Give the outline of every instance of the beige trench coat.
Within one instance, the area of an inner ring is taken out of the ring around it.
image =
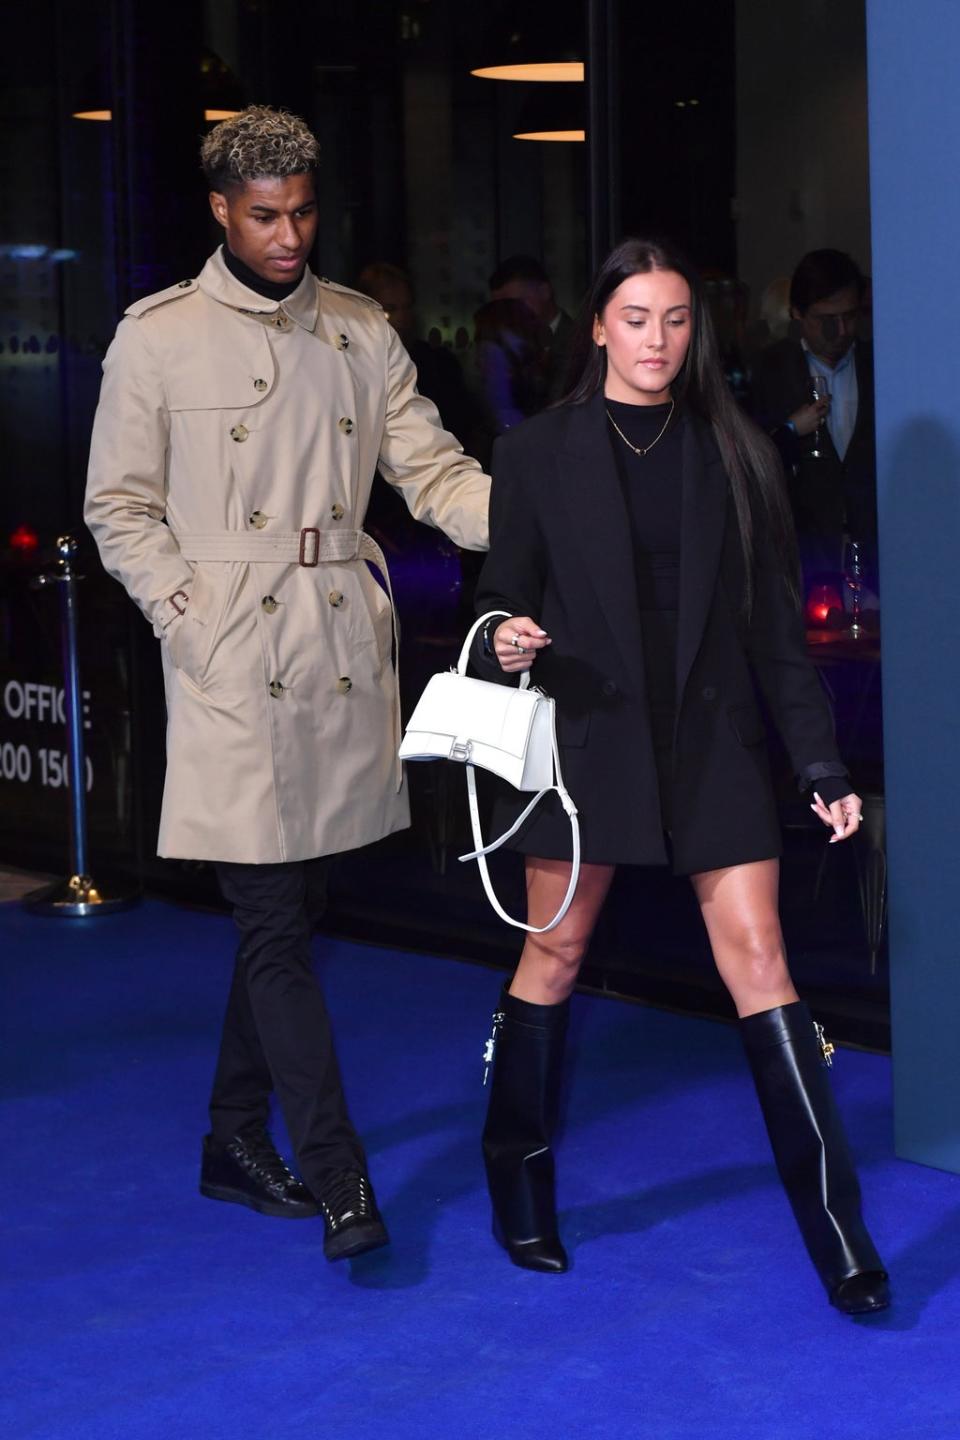
[[[366,562],[383,560],[361,529],[376,469],[400,490],[412,513],[470,549],[486,549],[489,480],[441,426],[435,407],[417,393],[415,368],[377,303],[307,273],[296,290],[280,304],[265,300],[231,277],[218,250],[198,277],[131,305],[109,350],[92,438],[85,515],[107,570],[122,583],[161,637],[168,713],[166,778],[158,849],[162,856],[255,863],[298,860],[355,848],[409,824],[408,802],[396,752],[399,724],[391,603]]]

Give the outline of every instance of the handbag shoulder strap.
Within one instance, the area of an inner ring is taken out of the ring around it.
[[[556,927],[565,916],[573,900],[579,878],[580,864],[580,835],[577,809],[562,780],[556,732],[555,711],[551,716],[551,742],[554,783],[536,794],[510,828],[489,845],[484,845],[478,808],[475,767],[467,762],[466,773],[470,818],[475,850],[458,857],[461,862],[477,860],[486,895],[496,913],[507,923],[530,933],[544,933]],[[501,905],[495,893],[489,873],[486,856],[513,837],[543,798],[554,790],[558,793],[571,827],[572,849],[571,873],[566,893],[557,912],[547,924],[537,927],[512,918]]]

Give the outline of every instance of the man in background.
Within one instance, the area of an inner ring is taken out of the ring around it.
[[[775,342],[756,358],[752,381],[752,407],[758,421],[772,434],[784,459],[805,577],[841,570],[846,539],[858,541],[869,565],[875,562],[876,522],[876,479],[872,347],[858,337],[865,282],[855,262],[841,251],[825,249],[807,253],[796,267],[790,283],[790,313],[798,334]],[[825,379],[827,395],[815,400],[812,389],[815,375]]]

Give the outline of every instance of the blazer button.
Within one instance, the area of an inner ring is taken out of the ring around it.
[[[266,515],[258,510],[255,510],[249,517],[249,524],[254,528],[260,530],[266,527],[268,520]]]
[[[352,689],[352,681],[349,677],[345,676],[339,678],[336,683],[336,689],[338,693],[345,695]]]
[[[262,608],[266,613],[271,614],[275,613],[279,607],[278,603],[272,595],[267,595],[262,598],[261,603]]]
[[[285,692],[285,688],[281,682],[276,680],[269,683],[269,693],[274,698],[281,698]]]
[[[331,606],[335,608],[339,608],[343,605],[344,599],[343,593],[337,590],[334,590],[328,593],[328,601]]]
[[[353,434],[354,426],[354,422],[351,418],[345,417],[341,417],[338,421],[338,427],[343,434],[348,435]]]
[[[262,393],[266,391],[268,387],[268,382],[262,378],[258,378],[253,381],[255,390]]]
[[[619,691],[618,687],[615,682],[608,680],[601,685],[601,693],[608,698],[612,698],[618,695]]]
[[[249,432],[244,425],[240,424],[231,428],[229,433],[231,437],[235,442],[242,443],[248,438]]]
[[[335,348],[341,351],[345,351],[349,346],[349,337],[345,334],[342,333],[335,336],[334,341]]]
[[[707,701],[712,702],[717,698],[717,689],[713,686],[705,686],[702,691],[702,698]]]
[[[342,519],[345,513],[344,507],[338,502],[331,507],[331,515],[334,520],[338,521]]]

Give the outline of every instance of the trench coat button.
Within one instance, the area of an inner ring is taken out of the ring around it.
[[[335,336],[334,341],[335,348],[341,351],[347,350],[349,346],[349,337],[345,334],[341,333]]]
[[[192,280],[184,280],[178,283],[178,288],[183,289],[190,288],[192,284]]]
[[[281,698],[285,692],[285,688],[281,682],[276,680],[269,683],[269,693],[274,698]]]
[[[346,435],[352,434],[354,429],[354,422],[351,418],[343,417],[338,420],[338,428]]]
[[[338,521],[342,519],[345,513],[344,507],[338,502],[331,507],[331,515],[334,520]]]
[[[268,382],[262,378],[258,378],[253,381],[255,390],[262,393],[268,389]]]
[[[275,613],[279,607],[278,603],[272,595],[267,595],[262,598],[261,603],[262,608],[266,613],[271,614]]]
[[[260,530],[266,527],[268,520],[266,515],[258,510],[255,510],[249,517],[249,524],[254,528]]]
[[[231,437],[235,442],[242,443],[248,438],[249,432],[242,423],[231,428],[229,433]]]
[[[273,325],[280,330],[287,330],[290,326],[291,322],[287,316],[282,312],[278,311],[272,321]]]
[[[713,686],[705,686],[702,691],[702,698],[707,701],[712,701],[716,699],[717,695],[717,689]]]
[[[348,693],[352,688],[352,680],[347,675],[339,678],[336,684],[337,692],[344,695]]]
[[[618,687],[615,682],[608,680],[603,682],[601,688],[601,692],[604,697],[611,698],[615,697],[619,692]]]
[[[331,606],[335,608],[339,608],[343,605],[344,599],[343,593],[337,590],[332,590],[328,595],[328,601]]]

